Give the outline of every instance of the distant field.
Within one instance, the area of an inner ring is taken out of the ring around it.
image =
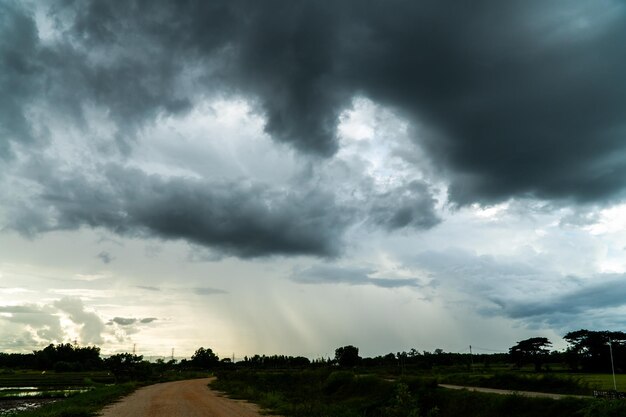
[[[588,384],[592,389],[605,390],[614,390],[613,378],[612,374],[585,374],[581,373],[579,374],[569,374],[572,376],[580,379]],[[618,391],[626,392],[626,374],[616,374],[615,377]]]
[[[574,394],[591,395],[593,390],[613,390],[613,374],[586,373],[571,373],[564,368],[560,369],[554,365],[550,366],[551,372],[544,372],[536,373],[532,367],[527,367],[521,370],[513,369],[509,366],[497,365],[486,368],[477,366],[471,371],[453,367],[410,373],[415,376],[430,376],[443,383],[471,386],[480,386],[492,388],[513,389],[548,392],[563,394]],[[626,392],[626,374],[616,374],[617,391]]]
[[[38,387],[45,388],[82,386],[102,383],[106,384],[115,382],[114,377],[107,372],[103,371],[93,372],[71,372],[57,373],[53,371],[41,372],[43,371],[21,370],[16,371],[0,371],[0,387]]]

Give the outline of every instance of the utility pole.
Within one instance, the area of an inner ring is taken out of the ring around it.
[[[173,362],[174,358],[174,348],[172,348],[171,353],[171,359]]]
[[[472,347],[473,346],[469,345],[470,355],[470,370],[474,371],[473,370],[473,360]]]
[[[608,343],[610,350],[611,363],[613,380],[614,384],[614,390],[617,391],[616,380],[615,375],[613,358],[612,345],[612,341],[609,337],[609,341]]]
[[[131,354],[135,355],[136,351],[136,344],[137,343],[133,344],[133,353]]]

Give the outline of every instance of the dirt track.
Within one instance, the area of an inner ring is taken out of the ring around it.
[[[529,397],[544,398],[559,399],[575,397],[576,398],[591,398],[587,396],[575,395],[569,395],[546,393],[535,392],[525,391],[517,391],[498,389],[489,388],[473,387],[461,386],[445,384],[439,384],[439,386],[444,388],[461,390],[464,389],[471,391],[490,393],[505,395],[510,395],[514,394]]]
[[[207,387],[211,379],[207,378],[157,384],[142,388],[119,402],[106,407],[98,416],[105,417],[260,417],[258,406],[243,401],[233,400],[225,397]]]

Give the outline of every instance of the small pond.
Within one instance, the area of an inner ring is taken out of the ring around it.
[[[45,404],[57,401],[79,393],[86,392],[92,389],[87,387],[49,388],[43,388],[31,386],[22,386],[18,387],[0,387],[0,416],[9,416],[16,412],[28,410],[37,408]]]

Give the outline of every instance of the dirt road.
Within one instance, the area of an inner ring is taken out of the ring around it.
[[[567,395],[547,393],[534,392],[526,391],[517,391],[498,389],[487,388],[477,387],[472,387],[452,385],[446,384],[439,384],[440,387],[451,389],[455,389],[459,390],[464,389],[471,391],[508,395],[516,394],[521,396],[541,398],[561,399],[569,397],[580,398],[591,398],[587,396],[575,395]]]
[[[106,407],[98,416],[104,417],[260,417],[259,409],[256,405],[242,401],[234,400],[225,397],[207,387],[211,378],[188,380],[157,384],[142,388],[119,402]]]

